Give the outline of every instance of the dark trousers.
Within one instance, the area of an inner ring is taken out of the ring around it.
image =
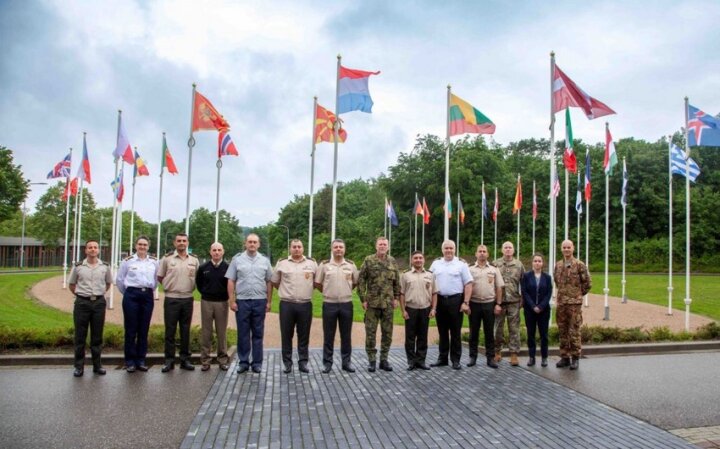
[[[308,351],[310,332],[312,321],[312,302],[300,303],[285,301],[281,300],[279,306],[279,317],[281,337],[282,357],[284,365],[292,365],[292,342],[295,330],[297,327],[298,343],[298,363],[308,363]]]
[[[351,362],[351,354],[352,350],[351,337],[353,318],[353,306],[352,302],[338,303],[333,303],[323,302],[323,323],[324,340],[323,349],[323,361],[324,365],[332,365],[333,361],[334,344],[336,331],[339,326],[341,344],[341,354],[343,367]]]
[[[407,307],[406,310],[409,316],[405,323],[405,348],[408,365],[412,366],[425,363],[428,344],[428,332],[430,307],[422,309],[415,309]]]
[[[454,363],[459,363],[461,356],[462,349],[461,342],[461,329],[463,321],[463,315],[460,310],[463,300],[463,294],[448,296],[438,296],[436,321],[439,333],[439,352],[438,361],[447,363],[448,359],[448,353],[450,360]]]
[[[123,296],[122,304],[125,336],[124,337],[124,354],[126,366],[136,366],[145,363],[148,345],[148,334],[154,305],[153,290],[149,288],[144,289],[128,287]]]
[[[175,358],[175,340],[176,330],[179,324],[180,334],[180,357],[181,361],[189,360],[191,354],[189,349],[190,329],[193,311],[193,298],[168,298],[166,297],[164,301],[165,341],[165,356],[166,362],[173,362]]]
[[[83,368],[85,359],[85,351],[88,328],[90,326],[90,346],[93,365],[96,368],[101,367],[101,359],[103,328],[105,319],[106,303],[105,299],[102,298],[92,301],[76,295],[73,312],[74,332],[74,366],[77,368]]]
[[[236,316],[237,330],[237,350],[239,366],[246,366],[261,367],[263,360],[263,345],[264,325],[267,303],[267,299],[252,299],[236,300],[237,308]],[[252,352],[252,361],[250,361],[250,356]]]
[[[535,357],[536,351],[536,327],[540,335],[541,353],[541,357],[546,358],[548,357],[548,331],[550,315],[550,308],[547,308],[539,314],[535,313],[532,309],[525,307],[524,310],[524,314],[527,332],[527,338],[529,357]]]
[[[470,327],[469,346],[469,356],[472,358],[477,358],[478,351],[479,333],[482,324],[484,336],[484,342],[486,357],[491,358],[495,356],[494,331],[494,312],[495,300],[487,303],[482,303],[470,302],[470,310],[469,323]]]

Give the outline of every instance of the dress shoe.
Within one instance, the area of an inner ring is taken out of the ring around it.
[[[82,368],[75,368],[73,372],[73,376],[75,377],[79,377],[83,376],[84,372],[84,369]]]
[[[134,365],[130,365],[126,366],[126,372],[129,373],[134,373],[136,370],[136,366]]]
[[[528,360],[527,365],[529,367],[535,366],[535,359],[534,357],[530,357]]]
[[[519,361],[518,356],[516,352],[512,352],[514,353],[511,353],[510,362],[511,366],[519,366]]]
[[[487,366],[491,368],[496,369],[498,368],[498,364],[495,362],[494,357],[488,357],[487,360]]]
[[[309,373],[310,371],[308,367],[306,362],[300,362],[298,365],[298,370],[303,373]]]
[[[572,357],[572,360],[569,367],[570,370],[577,370],[579,367],[579,357],[574,357],[576,356]]]
[[[227,371],[229,369],[229,365],[227,364],[221,364],[220,366],[220,370],[225,371]]]
[[[196,368],[195,367],[192,363],[187,360],[183,360],[180,364],[180,368],[184,370],[192,371]]]
[[[253,366],[252,368],[252,372],[258,374],[262,372],[262,370],[260,366]]]
[[[423,362],[424,363],[417,363],[416,366],[419,369],[424,370],[428,370],[432,369],[428,366]]]
[[[210,370],[210,365],[208,364],[202,364],[201,369],[201,371],[206,371]]]
[[[137,370],[142,372],[146,372],[150,369],[148,367],[145,363],[141,363],[136,366]]]
[[[237,369],[237,373],[240,374],[246,373],[249,369],[249,366],[245,365],[239,365]]]
[[[500,351],[498,351],[495,355],[494,360],[496,363],[500,363],[502,360],[502,355]]]
[[[548,365],[548,359],[547,357],[543,357],[541,360],[541,366],[543,367],[547,367]]]
[[[283,373],[288,374],[292,372],[292,364],[288,364],[284,365]]]
[[[376,371],[376,362],[374,361],[372,361],[368,363],[368,367],[367,368],[368,372],[372,372],[371,373]]]
[[[470,358],[467,364],[465,365],[468,367],[472,367],[476,365],[477,361],[476,357],[470,357]]]
[[[452,369],[456,370],[460,370],[461,368],[461,366],[459,362],[453,362],[452,365]]]
[[[409,364],[407,368],[407,371],[412,371],[416,368],[415,364]]]
[[[570,365],[570,359],[568,358],[563,358],[565,357],[561,358],[559,362],[556,363],[556,367],[558,368],[562,368],[569,367]]]
[[[161,369],[161,370],[162,373],[166,373],[174,369],[174,363],[172,362],[166,362]]]
[[[392,366],[391,366],[387,360],[381,360],[379,366],[380,369],[387,372],[392,372],[393,370]]]
[[[343,364],[342,369],[342,370],[350,373],[354,373],[356,371],[354,367],[349,363],[347,364]]]
[[[332,365],[330,364],[325,364],[323,369],[322,372],[324,374],[330,373],[332,370]]]
[[[93,373],[97,374],[98,375],[106,375],[106,371],[104,368],[100,367],[96,367],[94,368],[93,369]]]
[[[438,360],[430,365],[432,367],[437,367],[448,366],[448,362],[446,361],[442,361]]]

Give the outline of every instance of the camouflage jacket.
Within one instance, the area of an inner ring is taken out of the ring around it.
[[[369,307],[378,308],[392,307],[392,301],[400,296],[400,276],[399,269],[395,260],[392,256],[387,255],[385,259],[381,260],[375,255],[371,255],[366,257],[360,269],[358,285],[358,292],[362,302],[367,302]]]
[[[520,291],[520,282],[525,270],[522,264],[519,260],[514,258],[510,261],[505,261],[503,257],[493,262],[493,265],[498,268],[503,278],[505,284],[504,289],[504,296],[503,301],[509,303],[515,303],[521,301],[522,297]]]
[[[569,263],[562,260],[556,263],[554,273],[554,280],[557,287],[557,304],[582,304],[582,296],[588,293],[591,287],[591,280],[590,275],[584,263],[572,257]]]

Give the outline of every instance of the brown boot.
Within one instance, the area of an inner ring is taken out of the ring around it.
[[[496,363],[500,363],[502,360],[502,355],[500,351],[497,351],[494,359]]]
[[[511,352],[510,362],[511,366],[519,366],[519,362],[517,353],[513,352],[512,354]]]

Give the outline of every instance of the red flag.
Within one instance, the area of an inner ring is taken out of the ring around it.
[[[77,177],[89,184],[91,183],[91,177],[90,166],[87,147],[86,143],[85,134],[83,140],[83,157],[80,164],[78,171]]]
[[[566,75],[555,64],[553,78],[553,114],[562,110],[568,107],[577,107],[582,109],[588,119],[593,119],[612,114],[616,114],[613,110],[603,103],[589,95],[581,89]]]
[[[513,214],[517,213],[521,210],[522,204],[522,189],[521,184],[520,177],[518,174],[518,178],[516,188],[516,193],[514,201],[513,210]]]
[[[429,209],[425,200],[425,198],[423,198],[423,223],[425,224],[429,224],[430,222],[430,213]]]
[[[416,200],[414,210],[414,214],[417,215],[424,215],[424,211],[421,203],[420,203],[418,198],[416,196]]]
[[[499,200],[498,191],[496,187],[495,189],[495,199],[494,206],[492,214],[492,219],[495,223],[497,220],[497,218],[499,210]]]
[[[535,182],[533,182],[533,195],[532,214],[533,220],[536,220],[537,216],[537,199]]]
[[[166,167],[170,174],[179,174],[173,158],[168,147],[167,146],[165,136],[163,136],[163,157],[161,170]]]
[[[220,130],[218,137],[218,158],[228,155],[238,156],[239,154],[230,136],[226,130]]]
[[[231,128],[229,124],[215,108],[208,99],[196,91],[194,101],[194,107],[192,121],[192,132],[203,130],[219,130]]]
[[[327,142],[334,143],[334,129],[333,127],[337,117],[334,114],[318,104],[316,107],[315,116],[315,143]],[[347,138],[347,132],[342,127],[342,120],[340,120],[340,127],[338,131],[339,142],[344,143]]]
[[[68,200],[68,194],[72,196],[77,196],[78,190],[78,178],[76,177],[77,178],[73,178],[71,182],[67,183],[64,189],[64,191],[61,198],[63,202]]]

